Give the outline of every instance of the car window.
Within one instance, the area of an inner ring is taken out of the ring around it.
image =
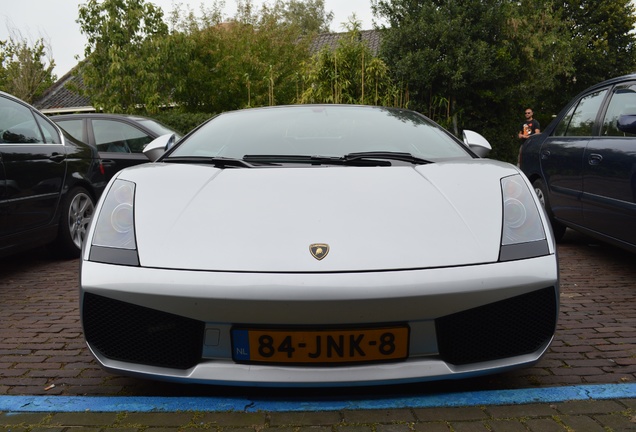
[[[585,96],[580,100],[575,109],[568,112],[557,126],[555,130],[555,135],[560,136],[591,136],[593,131],[598,112],[607,90],[601,90]]]
[[[43,139],[33,114],[30,109],[23,105],[4,97],[0,97],[0,143],[44,143]]]
[[[569,109],[569,110],[563,117],[556,127],[554,133],[555,136],[565,136],[568,127],[574,111],[575,107],[576,109],[576,104]]]
[[[83,136],[83,119],[75,119],[71,120],[67,120],[57,121],[58,125],[62,128],[74,138],[80,141],[84,141]]]
[[[118,152],[141,153],[146,144],[154,139],[141,130],[128,124],[119,121],[107,120],[97,120],[93,119],[92,122],[95,141],[99,151],[110,152]]]
[[[46,119],[42,116],[36,113],[36,119],[39,125],[41,130],[44,135],[45,141],[47,143],[61,144],[61,139],[57,129]]]
[[[602,134],[605,136],[636,136],[633,134],[620,131],[617,127],[617,122],[620,116],[628,114],[636,115],[636,83],[631,83],[618,86],[614,90],[603,124]]]

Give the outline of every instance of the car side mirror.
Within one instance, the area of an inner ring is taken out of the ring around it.
[[[480,134],[470,130],[463,130],[463,143],[475,153],[480,157],[486,157],[492,148],[488,141]]]
[[[174,146],[175,142],[175,134],[167,134],[156,138],[145,146],[143,152],[151,162],[155,161],[160,157],[168,150]]]
[[[620,131],[628,133],[636,134],[636,115],[629,114],[631,115],[623,115],[619,116],[617,123],[617,127]]]

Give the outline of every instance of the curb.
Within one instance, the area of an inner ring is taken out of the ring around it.
[[[139,397],[23,396],[0,396],[0,412],[63,412],[67,413],[80,412],[161,412],[194,411],[207,412],[306,412],[352,410],[483,406],[502,405],[517,405],[535,403],[554,403],[567,401],[625,399],[636,399],[636,383],[619,384],[587,385],[510,390],[483,391],[404,397],[351,400],[337,400],[337,398],[326,400],[282,400],[274,401],[261,399],[204,397]]]

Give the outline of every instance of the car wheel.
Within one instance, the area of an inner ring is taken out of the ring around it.
[[[546,187],[541,179],[538,179],[533,182],[533,187],[537,196],[539,200],[546,210],[546,212],[548,215],[554,236],[556,241],[560,241],[563,237],[567,228],[562,224],[556,221],[553,216]]]
[[[69,192],[64,201],[62,211],[58,237],[54,245],[56,254],[69,258],[74,258],[79,256],[82,248],[82,245],[95,210],[95,204],[93,199],[89,192],[85,189],[80,187],[75,187]]]

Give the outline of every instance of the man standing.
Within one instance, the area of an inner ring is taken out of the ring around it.
[[[533,118],[533,111],[530,107],[525,110],[525,120],[522,124],[519,131],[518,137],[522,140],[522,145],[529,136],[540,133],[540,125],[538,121]]]
[[[530,136],[536,134],[540,133],[540,125],[538,121],[533,118],[533,111],[530,107],[525,110],[525,121],[522,123],[518,133],[518,137],[521,141],[518,158],[518,166],[520,166],[521,158],[521,152],[523,144]]]

